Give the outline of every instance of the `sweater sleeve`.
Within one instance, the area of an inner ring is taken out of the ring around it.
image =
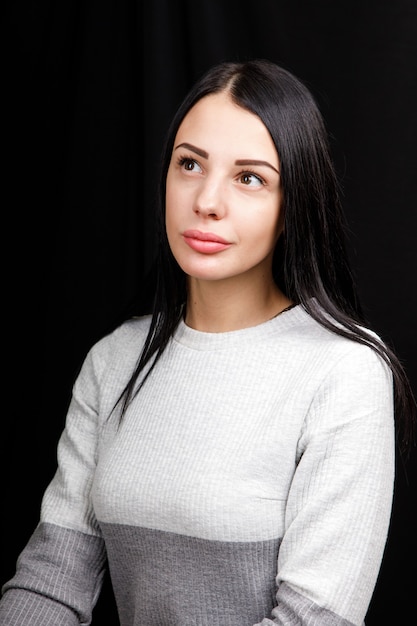
[[[391,512],[394,480],[394,457],[393,384],[390,370],[370,348],[356,344],[348,354],[339,360],[323,381],[312,402],[299,443],[298,460],[286,507],[285,532],[279,552],[277,582],[277,604],[272,613],[272,619],[265,618],[260,625],[323,626],[362,626],[377,579],[386,542]]]
[[[100,590],[106,561],[104,544],[92,507],[90,493],[96,461],[98,438],[99,367],[91,352],[87,357],[75,383],[65,426],[58,445],[58,468],[43,497],[39,524],[17,561],[16,574],[3,587],[3,594],[0,604],[0,623],[9,626],[72,626],[91,624],[92,611]]]

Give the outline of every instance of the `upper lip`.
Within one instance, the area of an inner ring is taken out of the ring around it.
[[[186,230],[183,234],[184,237],[196,239],[203,241],[211,241],[225,244],[229,244],[230,242],[212,232],[205,232],[193,229],[189,229],[191,230]]]

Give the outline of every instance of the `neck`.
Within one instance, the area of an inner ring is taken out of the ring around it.
[[[226,332],[254,326],[273,318],[289,306],[291,302],[274,283],[272,279],[267,283],[258,283],[247,285],[238,280],[210,281],[203,281],[190,278],[188,284],[188,293],[185,320],[186,324],[192,328],[206,332]]]

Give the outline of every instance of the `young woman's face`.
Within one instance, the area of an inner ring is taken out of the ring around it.
[[[188,276],[203,280],[221,280],[236,276],[271,280],[273,251],[283,225],[282,198],[280,183],[278,155],[269,133],[259,117],[233,103],[225,93],[204,96],[187,114],[177,132],[166,182],[166,229],[171,250],[179,265]]]

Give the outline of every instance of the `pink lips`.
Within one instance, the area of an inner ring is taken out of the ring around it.
[[[197,230],[186,230],[183,234],[185,242],[195,251],[206,254],[212,254],[226,249],[232,245],[232,244],[216,234],[209,232],[204,232]]]

